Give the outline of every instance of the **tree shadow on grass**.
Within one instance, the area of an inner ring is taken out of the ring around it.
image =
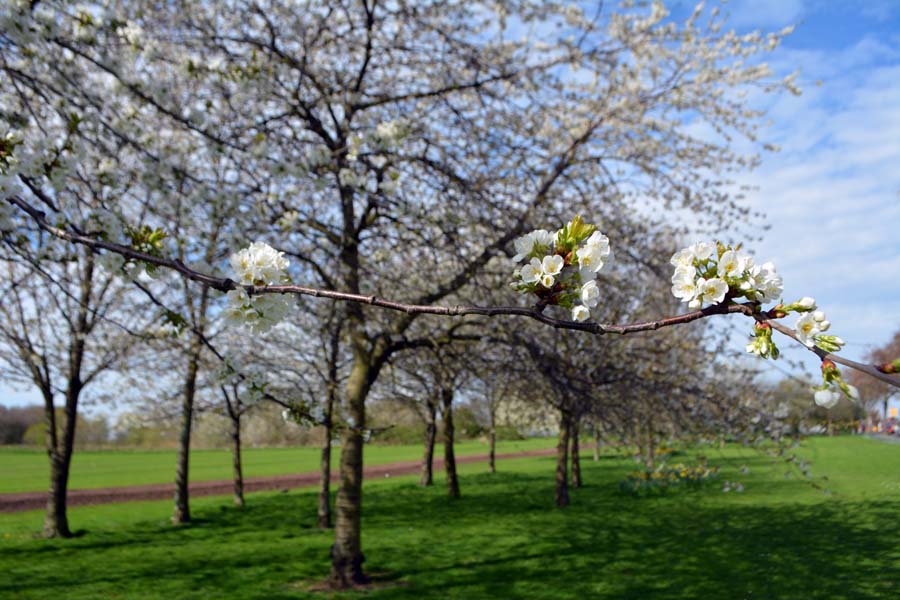
[[[397,560],[396,569],[404,573],[411,586],[372,597],[416,598],[426,593],[440,597],[478,598],[501,597],[546,598],[874,598],[900,597],[900,542],[895,525],[900,514],[900,501],[882,503],[833,501],[763,507],[701,501],[717,490],[638,500],[618,494],[608,483],[575,491],[572,505],[562,512],[548,507],[553,485],[546,478],[514,475],[498,490],[477,480],[468,482],[462,502],[446,506],[437,498],[419,499],[399,492],[386,511],[373,501],[368,523],[384,528],[402,526],[397,515],[431,513],[430,522],[448,522],[447,531],[434,531],[430,546],[407,548],[415,562]],[[807,485],[799,481],[778,481],[773,487],[787,488]],[[465,536],[482,531],[467,553]]]
[[[605,462],[584,464],[587,486],[573,492],[573,504],[563,511],[553,507],[552,460],[545,473],[500,473],[463,476],[463,498],[450,502],[442,485],[425,490],[411,483],[388,482],[366,487],[363,546],[369,559],[365,568],[405,585],[367,591],[366,598],[767,598],[895,598],[900,580],[900,541],[896,529],[900,501],[854,502],[835,499],[812,503],[754,504],[726,497],[716,489],[639,500],[619,493],[614,483],[630,466]],[[207,506],[196,512],[199,520],[190,527],[175,528],[149,521],[66,541],[22,541],[0,548],[0,597],[257,598],[297,598],[311,595],[297,582],[321,580],[327,575],[332,532],[314,529],[315,492],[250,496],[247,507]],[[781,498],[806,485],[797,480],[766,481],[766,491]],[[336,598],[357,597],[358,593],[336,594]]]

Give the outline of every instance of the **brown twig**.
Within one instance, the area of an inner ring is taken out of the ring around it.
[[[786,336],[799,342],[793,330],[777,321],[778,315],[771,312],[759,312],[757,304],[726,302],[680,315],[635,323],[617,324],[590,322],[579,322],[551,317],[543,313],[542,307],[490,306],[461,305],[451,306],[424,304],[408,304],[379,297],[296,285],[278,285],[274,286],[243,286],[249,295],[268,294],[294,294],[369,305],[409,314],[428,314],[446,316],[523,316],[555,328],[582,331],[597,335],[610,334],[624,335],[684,324],[714,315],[743,314],[765,323]],[[90,236],[58,227],[48,222],[44,213],[18,197],[7,199],[31,217],[40,228],[60,239],[87,246],[95,251],[102,250],[113,252],[131,260],[139,261],[176,271],[185,278],[202,283],[224,293],[238,288],[239,284],[228,278],[220,278],[191,269],[179,260],[153,256],[123,245],[96,239]],[[900,389],[900,378],[890,376],[874,365],[866,365],[813,347],[809,349],[823,360],[827,359],[860,371]]]

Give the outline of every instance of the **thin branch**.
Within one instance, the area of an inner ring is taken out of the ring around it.
[[[359,304],[366,304],[389,310],[414,314],[428,314],[444,316],[523,316],[555,328],[582,331],[597,335],[610,334],[624,335],[684,324],[715,315],[742,314],[768,324],[784,335],[800,342],[791,329],[776,321],[773,314],[760,311],[757,303],[723,303],[679,315],[654,320],[622,324],[579,322],[551,317],[543,313],[543,306],[527,307],[503,306],[498,307],[467,305],[448,306],[425,304],[409,304],[368,295],[294,285],[243,286],[249,295],[268,294],[293,294]],[[197,281],[223,292],[237,289],[240,285],[228,278],[220,278],[191,269],[179,260],[153,256],[123,245],[99,240],[80,233],[68,231],[50,224],[43,213],[18,197],[12,197],[7,200],[27,213],[42,229],[61,239],[86,246],[95,251],[102,250],[114,252],[130,259],[173,270],[190,280]],[[872,376],[900,389],[900,378],[892,377],[875,366],[862,364],[813,347],[808,349],[823,359],[829,359]]]

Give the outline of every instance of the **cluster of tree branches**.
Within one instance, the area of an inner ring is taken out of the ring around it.
[[[737,153],[731,142],[738,135],[758,149],[761,116],[747,90],[795,91],[791,77],[776,77],[760,59],[788,32],[740,35],[727,30],[719,11],[701,9],[676,23],[660,3],[617,11],[544,1],[385,3],[374,0],[301,3],[273,0],[217,2],[96,2],[75,6],[67,2],[11,3],[0,10],[0,116],[5,129],[0,147],[3,249],[3,364],[16,380],[37,386],[45,398],[52,477],[45,533],[69,535],[64,503],[79,399],[111,373],[131,383],[121,394],[160,400],[178,395],[181,415],[175,522],[189,522],[188,478],[191,425],[197,402],[223,402],[239,458],[241,418],[261,400],[281,406],[290,418],[326,427],[319,523],[330,524],[330,440],[342,436],[331,579],[340,588],[365,581],[361,535],[363,444],[371,434],[365,409],[373,396],[399,394],[424,403],[426,425],[442,412],[447,464],[452,465],[454,395],[470,387],[499,398],[520,397],[524,413],[537,396],[559,413],[562,466],[582,422],[649,443],[665,432],[766,431],[769,417],[739,399],[750,378],[703,334],[706,316],[739,312],[792,333],[753,305],[731,304],[670,318],[667,259],[686,235],[750,236],[760,221],[731,192],[730,176],[755,165],[757,155]],[[553,307],[510,306],[511,244],[533,227],[558,227],[579,212],[598,224],[613,242],[615,261],[601,276],[604,308],[594,322],[576,323],[552,315]],[[291,284],[245,288],[251,294],[290,294],[295,307],[285,322],[271,330],[227,328],[222,293],[236,289],[228,256],[260,239],[289,257]],[[883,370],[834,357],[894,384]],[[525,326],[491,316],[524,315],[537,322]],[[633,341],[578,332],[635,334]],[[55,426],[57,400],[63,400],[63,427]]]

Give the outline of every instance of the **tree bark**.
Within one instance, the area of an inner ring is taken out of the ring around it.
[[[48,430],[48,443],[55,444],[48,452],[50,460],[51,474],[47,508],[44,522],[43,535],[48,538],[62,537],[67,538],[72,536],[67,517],[67,487],[74,445],[74,441],[77,418],[77,406],[80,389],[79,382],[70,382],[70,387],[67,391],[62,435],[62,439],[58,441],[55,430],[55,415],[48,419],[48,427],[53,426],[53,431]],[[52,401],[49,408],[53,411]]]
[[[362,503],[363,461],[363,434],[366,420],[365,401],[370,388],[389,353],[384,346],[379,346],[374,350],[369,350],[369,341],[359,326],[352,335],[354,357],[353,364],[346,386],[346,401],[350,422],[343,436],[340,467],[340,483],[335,505],[335,540],[331,551],[332,565],[329,580],[334,588],[346,588],[366,583],[370,580],[361,569],[365,559],[361,549],[361,531],[360,522]]]
[[[51,472],[51,478],[43,533],[45,537],[71,537],[67,516],[67,488],[77,422],[77,406],[84,383],[82,379],[82,369],[85,352],[85,340],[92,327],[88,320],[91,303],[94,268],[93,254],[88,252],[80,285],[79,306],[72,333],[73,337],[68,353],[68,369],[61,445],[57,436],[55,411],[52,388],[49,384],[50,379],[49,370],[45,369],[47,386],[43,391],[45,402],[45,416],[47,427],[47,441]]]
[[[68,526],[66,506],[66,479],[62,476],[64,471],[61,459],[58,452],[55,409],[51,389],[44,389],[43,392],[45,404],[44,411],[46,446],[50,467],[50,484],[48,489],[47,508],[44,521],[43,535],[48,538],[59,537],[70,537],[71,533]]]
[[[344,431],[340,463],[340,478],[341,482],[336,499],[335,543],[332,548],[331,582],[335,587],[344,588],[368,582],[368,578],[364,574],[362,568],[364,557],[361,550],[360,533],[360,521],[362,497],[363,440],[361,427],[365,420],[365,380],[368,367],[355,364],[349,380],[347,392],[348,411],[353,423]]]
[[[496,418],[495,411],[492,407],[490,411],[490,421],[489,444],[489,473],[496,473]]]
[[[569,429],[569,417],[567,413],[562,410],[561,415],[557,448],[557,459],[555,489],[555,502],[557,507],[563,508],[568,506],[570,502],[569,495],[567,467],[568,467]]]
[[[643,426],[646,443],[644,444],[646,452],[645,464],[649,470],[655,469],[655,452],[654,439],[649,420],[643,421]]]
[[[633,418],[633,424],[632,429],[633,433],[633,437],[637,444],[638,456],[646,469],[647,465],[646,439],[645,438],[641,419],[637,416]]]
[[[573,417],[570,422],[571,459],[571,484],[573,488],[578,488],[582,487],[582,477],[580,465],[579,430],[579,420]]]
[[[426,424],[424,432],[424,455],[421,470],[420,485],[425,487],[433,485],[433,461],[437,430],[436,421],[437,406],[431,399],[426,404],[427,411],[426,418]]]
[[[323,529],[331,528],[332,524],[331,519],[330,483],[331,465],[332,436],[331,413],[329,409],[325,428],[324,439],[321,451],[320,470],[321,470],[320,487],[318,498],[317,517],[317,527]]]
[[[593,431],[595,439],[595,443],[593,446],[593,458],[594,462],[598,462],[600,455],[600,451],[602,443],[600,432],[600,428],[594,423]]]
[[[320,469],[321,473],[317,512],[317,527],[323,529],[332,528],[332,517],[330,488],[333,427],[334,410],[337,397],[338,375],[338,364],[340,349],[341,326],[331,324],[330,329],[328,364],[328,377],[324,421],[325,430],[320,462]]]
[[[321,529],[327,529],[332,527],[332,519],[330,485],[333,426],[333,417],[335,394],[333,387],[336,383],[336,376],[331,382],[332,388],[329,392],[326,403],[325,412],[325,428],[320,463],[320,488],[318,497],[317,518],[317,527]]]
[[[241,431],[241,417],[240,413],[236,413],[232,417],[233,428],[232,432],[233,450],[233,468],[234,490],[234,504],[239,507],[243,507],[245,503],[244,498],[244,485],[242,471]]]
[[[455,433],[453,419],[453,409],[452,405],[454,393],[453,387],[447,386],[441,390],[441,399],[442,403],[444,454],[448,494],[452,498],[460,498],[460,491],[455,460],[454,441]]]
[[[198,343],[194,341],[192,350],[189,357],[182,403],[181,427],[180,431],[175,486],[176,484],[174,513],[172,519],[173,524],[185,524],[190,522],[189,493],[189,458],[193,411],[193,407],[196,391],[197,376],[199,368],[199,357],[200,351]]]

